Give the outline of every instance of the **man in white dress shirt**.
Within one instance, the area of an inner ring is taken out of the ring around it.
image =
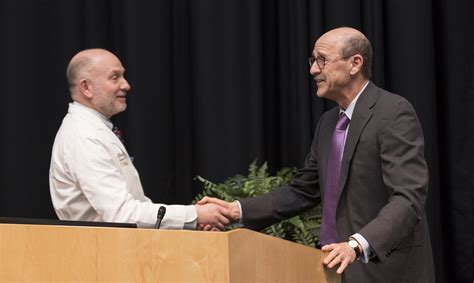
[[[138,174],[123,144],[112,131],[113,126],[109,119],[127,108],[126,96],[130,86],[124,76],[125,70],[120,61],[115,55],[105,49],[90,49],[79,52],[71,60],[67,69],[67,76],[72,102],[58,132],[53,146],[50,169],[50,192],[55,211],[60,219],[69,220],[118,222],[136,223],[140,227],[153,227],[156,223],[159,206],[166,206],[166,212],[160,227],[167,229],[194,229],[199,226],[213,224],[219,228],[229,223],[229,211],[215,204],[197,205],[167,205],[154,203],[145,196]]]

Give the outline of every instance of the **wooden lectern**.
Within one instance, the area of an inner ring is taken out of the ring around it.
[[[322,251],[241,228],[228,232],[213,232],[87,227],[11,224],[0,224],[0,277],[2,281],[44,282],[53,281],[57,282],[76,281],[99,282],[103,281],[114,282],[142,282],[146,281],[155,282],[340,282],[340,277],[335,274],[335,270],[326,270],[322,264]]]

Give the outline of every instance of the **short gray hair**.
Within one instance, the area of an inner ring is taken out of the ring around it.
[[[348,57],[356,54],[360,54],[363,58],[362,74],[369,79],[371,78],[372,60],[373,55],[370,41],[363,35],[355,35],[347,38],[343,45],[341,52],[343,57]]]

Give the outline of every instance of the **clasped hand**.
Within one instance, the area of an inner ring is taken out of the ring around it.
[[[198,230],[213,231],[219,230],[223,230],[225,226],[231,223],[240,219],[240,211],[238,205],[234,202],[230,203],[216,198],[205,197],[199,201],[196,206],[196,209],[198,216],[197,222],[198,226]]]

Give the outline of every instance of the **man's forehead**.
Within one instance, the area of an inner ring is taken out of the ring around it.
[[[314,46],[313,53],[316,54],[322,54],[326,55],[331,53],[335,53],[339,51],[338,50],[337,46],[333,42],[329,42],[324,40],[317,40]]]

